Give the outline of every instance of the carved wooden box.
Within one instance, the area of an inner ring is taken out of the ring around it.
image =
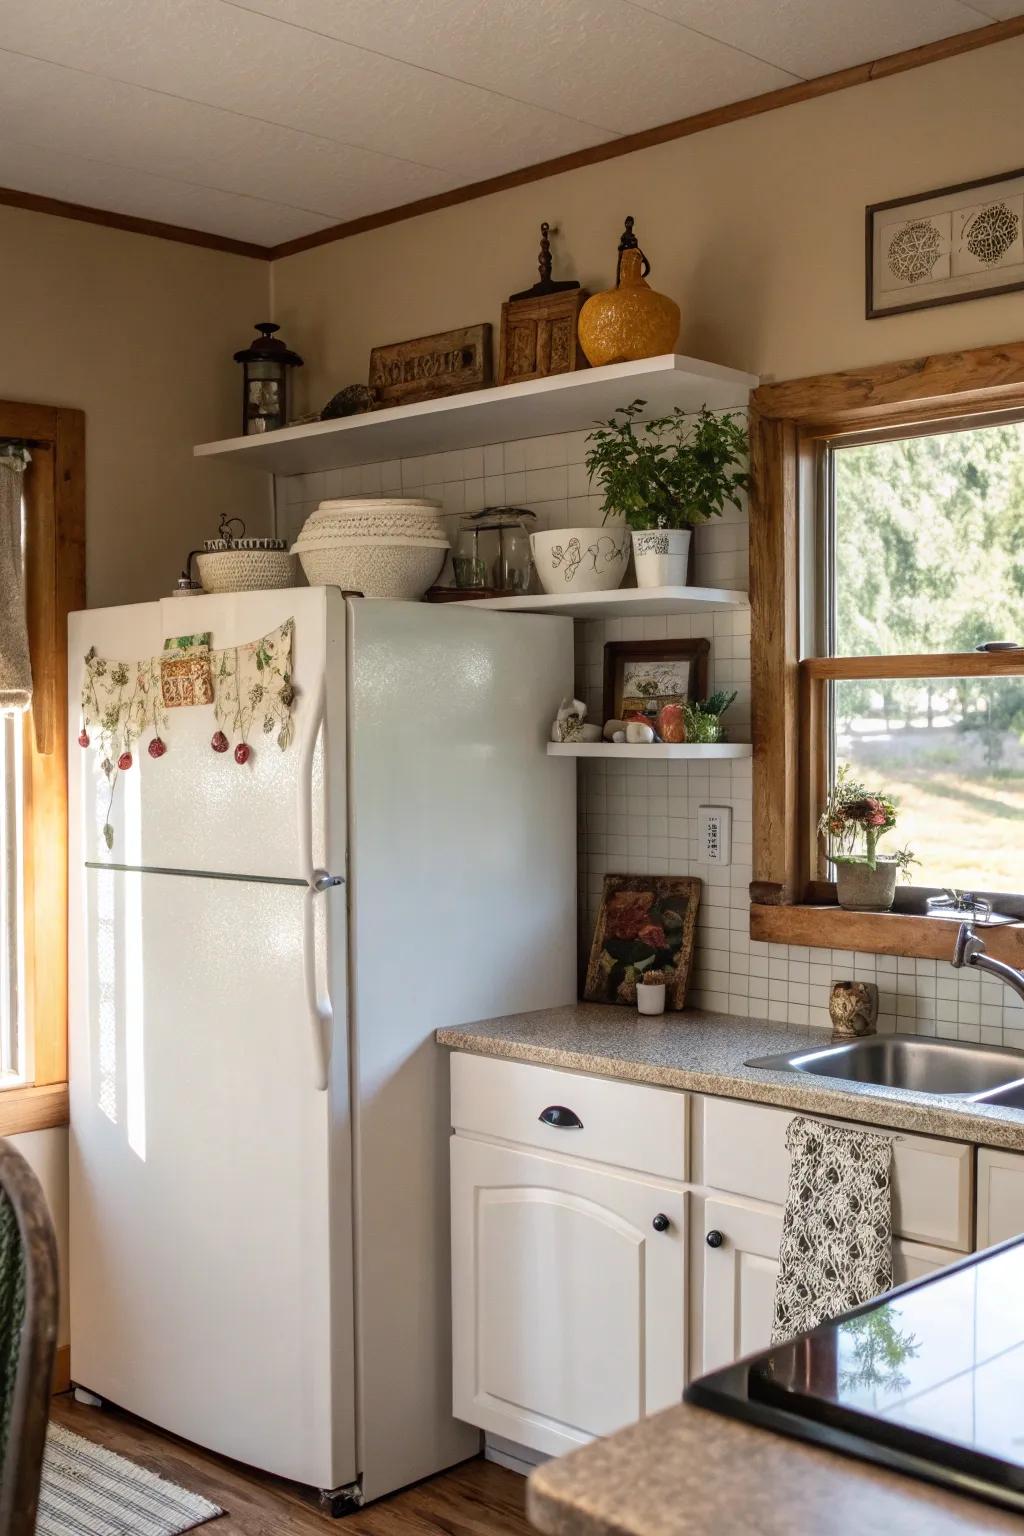
[[[588,366],[578,342],[577,327],[579,312],[589,295],[580,288],[570,291],[507,301],[502,306],[498,383],[505,384],[558,374]]]

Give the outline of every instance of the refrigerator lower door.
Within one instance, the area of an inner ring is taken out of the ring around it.
[[[73,872],[72,931],[71,1323],[75,1382],[188,1440],[300,1483],[331,1488],[355,1479],[350,1150],[345,1029],[336,1031],[327,1092],[317,1088],[319,1046],[299,960],[306,903],[345,900],[329,892],[312,898],[304,885],[87,868]]]

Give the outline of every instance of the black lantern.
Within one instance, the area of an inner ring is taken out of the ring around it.
[[[283,427],[288,421],[288,370],[303,365],[303,359],[273,334],[280,328],[275,324],[266,322],[255,325],[259,335],[249,347],[234,354],[234,360],[244,366],[243,413],[243,435],[261,434]]]

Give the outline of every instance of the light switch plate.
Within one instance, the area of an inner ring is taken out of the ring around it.
[[[731,837],[732,807],[699,806],[698,811],[698,858],[709,863],[728,865],[731,861]]]

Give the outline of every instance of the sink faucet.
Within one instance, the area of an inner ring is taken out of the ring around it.
[[[1024,1001],[1024,973],[987,954],[984,941],[975,934],[972,923],[968,921],[960,924],[951,964],[958,969],[967,964],[999,978]]]

